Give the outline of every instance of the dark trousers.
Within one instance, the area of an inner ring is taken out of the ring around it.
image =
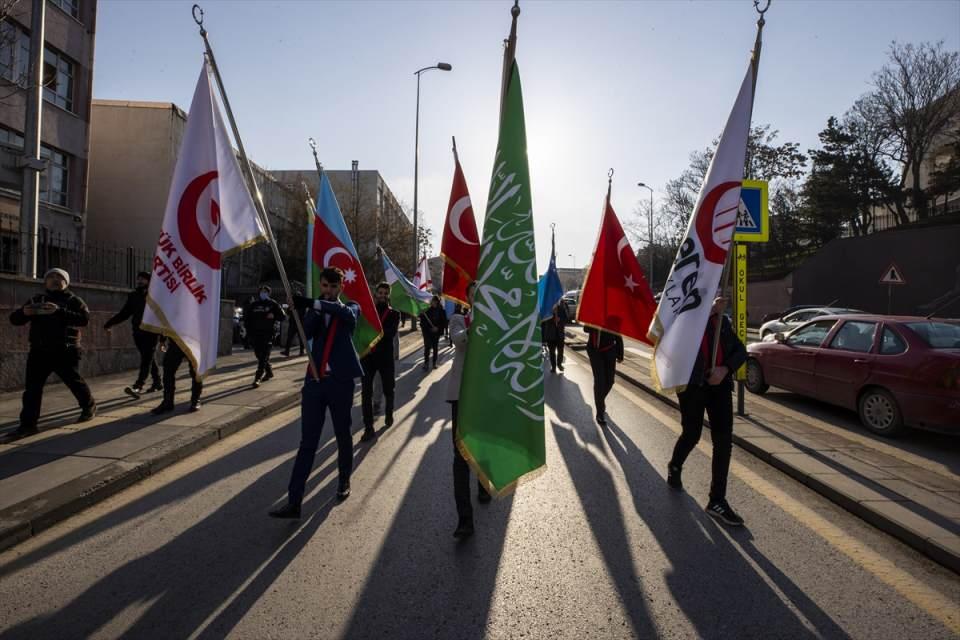
[[[452,413],[452,432],[454,456],[453,461],[454,496],[459,520],[472,522],[473,512],[470,491],[470,466],[463,457],[456,445],[458,422],[458,401],[451,401]],[[478,480],[477,484],[478,496],[488,493]]]
[[[25,388],[22,398],[22,410],[20,416],[21,428],[35,428],[40,416],[43,388],[50,374],[55,373],[70,390],[76,399],[81,409],[91,408],[95,403],[88,385],[79,373],[79,367],[81,352],[77,346],[54,350],[41,350],[31,349],[27,358],[25,377]]]
[[[423,334],[424,348],[424,364],[427,365],[430,361],[430,355],[432,350],[433,358],[433,362],[435,365],[438,357],[438,348],[440,336],[440,332],[434,332],[430,329],[428,329],[429,332]]]
[[[295,337],[299,345],[299,351],[300,355],[304,355],[304,344],[300,337],[299,331],[298,331],[294,320],[291,319],[288,324],[287,334],[285,346],[285,352],[289,353],[294,339]]]
[[[302,388],[301,411],[301,439],[288,488],[289,502],[298,505],[302,503],[306,482],[312,469],[316,452],[318,448],[327,409],[329,408],[338,450],[339,483],[341,487],[349,483],[353,464],[353,444],[351,432],[351,408],[355,385],[353,380],[343,381],[327,377],[319,381],[307,380]]]
[[[159,369],[154,358],[156,346],[159,338],[158,334],[138,330],[134,330],[133,335],[134,341],[140,356],[140,363],[138,376],[134,386],[140,387],[144,385],[149,374],[154,386],[160,386],[161,380]]]
[[[565,346],[563,341],[557,342],[546,342],[548,349],[551,366],[554,370],[558,365],[562,367],[564,359],[564,348]]]
[[[606,409],[605,400],[614,384],[616,364],[616,354],[614,350],[602,352],[588,349],[588,354],[594,378],[594,397],[596,409],[598,415],[605,413]]]
[[[392,418],[394,404],[395,374],[394,363],[391,344],[390,353],[380,354],[379,359],[371,358],[364,359],[361,364],[364,372],[361,385],[361,398],[363,422],[365,427],[372,427],[374,421],[373,412],[373,387],[375,375],[379,374],[385,401],[385,417]]]
[[[251,336],[254,352],[257,359],[257,370],[254,378],[260,379],[266,374],[273,374],[272,367],[269,361],[273,345],[272,340],[272,334],[258,333]]]
[[[675,446],[670,464],[680,468],[701,437],[705,410],[710,421],[713,446],[712,469],[712,479],[710,493],[710,500],[721,500],[725,498],[732,446],[733,411],[731,390],[727,384],[716,385],[688,386],[685,391],[678,394],[681,413],[682,433]]]
[[[163,368],[164,402],[170,404],[174,403],[177,370],[185,359],[188,364],[191,381],[191,403],[197,402],[202,394],[203,383],[197,379],[196,373],[192,364],[176,343],[171,344],[172,341],[168,341],[168,349],[164,357]]]

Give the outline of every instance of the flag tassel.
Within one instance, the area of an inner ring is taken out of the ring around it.
[[[289,304],[293,305],[293,295],[289,280],[263,203],[262,196],[253,173],[251,165],[243,144],[215,58],[213,51],[207,36],[208,32],[203,25],[203,10],[196,3],[192,9],[194,20],[200,28],[200,34],[204,42],[206,55],[211,67],[232,131],[242,162],[242,166],[248,181],[248,188],[252,191],[254,205],[266,232]],[[300,318],[295,309],[291,314],[303,345],[307,343],[307,338]],[[320,380],[319,375],[311,353],[307,354],[311,374],[315,380]]]

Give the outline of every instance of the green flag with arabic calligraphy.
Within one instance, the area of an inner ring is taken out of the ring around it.
[[[545,466],[544,394],[538,297],[538,278],[521,85],[517,64],[513,62],[504,99],[497,149],[484,224],[477,287],[474,293],[473,312],[459,397],[457,445],[491,495],[502,496],[511,492],[521,478]]]

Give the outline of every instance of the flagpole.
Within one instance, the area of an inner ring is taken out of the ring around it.
[[[305,201],[308,211],[308,223],[306,249],[306,272],[305,295],[309,298],[313,298],[312,258],[313,252],[314,222],[316,207],[307,185],[304,181],[301,181],[301,185],[304,191],[305,197]]]
[[[521,11],[519,7],[519,0],[515,0],[514,6],[511,9],[512,20],[510,32],[508,38],[504,41],[506,45],[504,52],[502,76],[502,88],[500,106],[500,118],[502,121],[503,110],[511,75],[512,66],[515,59],[516,50],[517,28],[517,20]]]
[[[241,165],[248,179],[248,186],[253,192],[255,208],[264,227],[281,279],[289,303],[293,308],[291,314],[303,345],[307,345],[307,338],[301,321],[294,305],[292,290],[278,248],[252,168],[244,147],[215,58],[214,53],[207,37],[207,32],[203,25],[204,12],[199,5],[194,4],[192,10],[193,17],[200,29],[200,34],[204,42],[207,58],[213,73],[242,161]],[[310,372],[316,381],[320,379],[311,354],[308,349],[307,354]]]
[[[750,108],[750,117],[747,134],[747,145],[749,149],[750,128],[752,124],[752,115],[755,98],[755,94],[762,42],[762,31],[765,24],[764,15],[770,6],[771,0],[767,0],[765,5],[761,10],[760,5],[761,0],[753,0],[754,7],[760,17],[757,22],[757,31],[754,49],[751,57],[752,75]],[[730,265],[735,251],[736,243],[732,241],[726,258],[720,281],[721,286],[720,291],[722,297],[730,283]],[[707,365],[707,370],[712,371],[716,363],[722,324],[722,309],[715,327],[711,361]],[[711,307],[714,301],[710,300]]]

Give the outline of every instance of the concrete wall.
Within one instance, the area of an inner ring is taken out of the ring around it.
[[[748,326],[759,326],[763,317],[767,314],[778,313],[791,306],[792,274],[780,279],[764,281],[748,281],[747,290]],[[824,304],[831,300],[823,300]]]
[[[895,263],[906,281],[905,285],[892,287],[891,310],[894,314],[927,314],[927,305],[953,290],[960,294],[960,224],[954,224],[878,232],[869,236],[837,239],[828,244],[794,271],[792,303],[797,304],[822,304],[838,298],[837,304],[876,313],[886,313],[888,306],[888,287],[878,283],[890,263]],[[937,315],[960,317],[960,298]]]
[[[93,103],[89,192],[87,241],[140,249],[152,253],[155,249],[178,152],[186,124],[186,114],[172,103],[150,103],[104,100],[97,100]]]
[[[115,328],[109,335],[103,328],[104,323],[123,306],[128,290],[101,286],[79,284],[71,287],[72,291],[84,300],[91,312],[90,324],[82,330],[81,344],[85,353],[81,362],[81,374],[90,377],[134,369],[139,366],[139,356],[133,343],[129,322]],[[16,327],[9,323],[9,316],[13,309],[22,305],[32,296],[43,291],[42,282],[15,276],[0,275],[0,344],[4,345],[0,353],[0,390],[6,391],[22,388],[27,353],[29,349],[28,334],[30,326]],[[229,355],[232,350],[232,327],[234,304],[230,301],[222,301],[218,355]]]

